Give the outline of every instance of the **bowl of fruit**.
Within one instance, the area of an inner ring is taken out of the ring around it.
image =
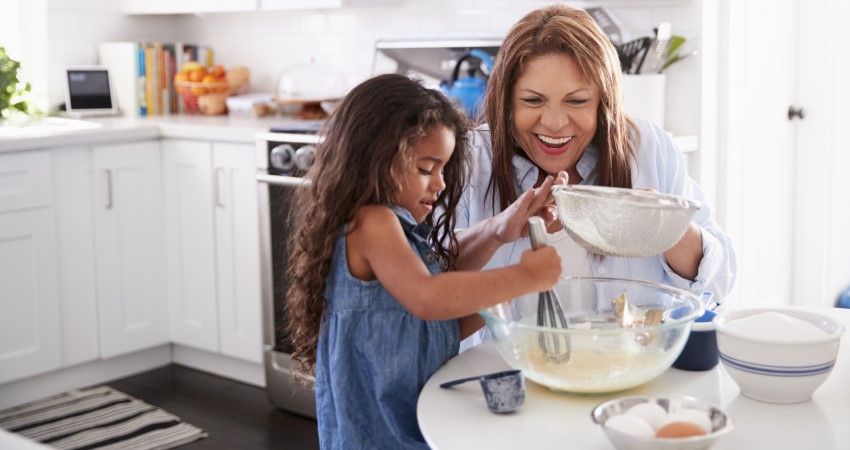
[[[217,64],[206,68],[200,63],[192,61],[183,64],[174,78],[174,85],[183,102],[185,113],[190,114],[197,114],[216,115],[226,113],[226,97],[247,91],[250,74],[249,69],[245,67],[234,67],[228,70]]]

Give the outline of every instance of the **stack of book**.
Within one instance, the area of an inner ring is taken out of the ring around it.
[[[183,64],[190,61],[196,61],[208,67],[213,65],[213,50],[209,47],[179,42],[173,43],[151,42],[106,42],[99,45],[100,64],[109,70],[112,85],[116,93],[118,106],[123,115],[141,117],[184,113],[183,106],[173,85],[174,76]]]

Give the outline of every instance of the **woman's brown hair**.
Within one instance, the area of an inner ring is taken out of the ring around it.
[[[500,198],[500,211],[505,209],[518,198],[512,159],[514,154],[527,157],[524,150],[513,139],[512,108],[513,89],[517,80],[529,61],[537,57],[554,53],[566,53],[574,59],[584,79],[593,85],[601,95],[597,117],[597,131],[591,143],[601,152],[595,171],[598,185],[616,187],[632,187],[630,159],[635,159],[637,134],[637,127],[622,111],[619,98],[621,69],[616,51],[610,41],[586,12],[564,5],[552,5],[535,10],[523,17],[511,28],[496,57],[494,67],[487,85],[484,108],[484,118],[489,124],[493,150],[493,175],[487,189],[495,208],[494,190]],[[629,129],[634,130],[635,135],[629,136]]]
[[[306,176],[310,184],[296,192],[291,217],[296,226],[289,245],[292,250],[288,265],[291,282],[286,298],[287,330],[295,349],[291,357],[300,362],[299,371],[310,373],[314,371],[319,333],[326,307],[324,293],[336,239],[343,234],[343,226],[351,222],[359,208],[366,205],[391,205],[400,193],[403,177],[414,168],[414,148],[434,127],[445,126],[455,135],[455,149],[442,171],[446,187],[439,195],[434,210],[443,214],[429,214],[424,222],[431,226],[430,241],[444,270],[453,270],[457,256],[457,241],[453,231],[455,226],[455,213],[465,182],[468,122],[464,114],[453,106],[444,95],[402,75],[388,74],[374,77],[355,87],[342,101],[323,129],[324,139],[317,147],[316,159]]]

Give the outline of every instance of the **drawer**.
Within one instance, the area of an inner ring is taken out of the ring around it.
[[[0,155],[0,213],[9,211],[47,206],[52,203],[51,175],[51,158],[48,150],[40,150]]]

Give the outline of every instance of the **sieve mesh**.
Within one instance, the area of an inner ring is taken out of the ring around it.
[[[668,194],[639,190],[597,186],[568,185],[552,187],[552,191],[556,201],[558,217],[572,239],[587,250],[600,255],[633,258],[647,257],[662,253],[670,248],[683,236],[694,214],[701,206],[699,202]]]

